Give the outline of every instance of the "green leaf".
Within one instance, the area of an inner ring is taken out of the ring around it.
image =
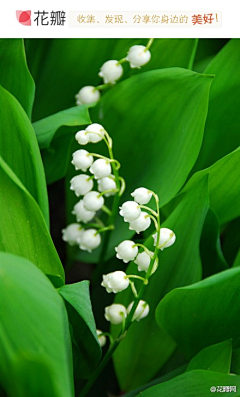
[[[25,53],[24,44],[22,39],[8,39],[0,39],[0,62],[1,66],[0,77],[0,84],[12,94],[20,103],[27,114],[30,119],[31,117],[32,107],[34,99],[35,87],[33,79],[29,71],[26,61]]]
[[[200,244],[200,251],[203,268],[203,279],[211,275],[227,269],[228,265],[226,261],[222,252],[220,238],[220,229],[219,222],[213,210],[209,208],[204,224]]]
[[[229,386],[234,386],[235,384],[237,391],[240,385],[240,376],[225,375],[216,372],[200,370],[195,370],[186,373],[175,378],[171,380],[158,385],[152,387],[138,394],[138,396],[145,397],[167,396],[170,397],[205,397],[210,395],[210,387],[216,387],[216,392],[218,385]],[[239,396],[238,392],[233,395]]]
[[[4,161],[0,157],[0,178],[1,182],[0,201],[0,222],[1,226],[0,235],[0,250],[22,256],[30,260],[41,269],[44,273],[52,275],[59,276],[64,283],[64,273],[62,265],[51,239],[50,235],[43,217],[38,205],[16,176]]]
[[[239,109],[240,105],[240,76],[237,72],[240,61],[240,41],[232,38],[214,58],[204,72],[208,74],[214,74],[215,76],[210,92],[208,117],[207,118],[203,143],[199,157],[195,166],[193,172],[207,167],[234,150],[240,145],[239,129],[240,117]]]
[[[0,252],[0,287],[1,291],[0,310],[1,314],[0,335],[0,351],[1,355],[0,366],[0,377],[2,385],[10,396],[19,397],[29,397],[35,395],[28,394],[35,389],[51,391],[51,385],[48,387],[41,384],[52,379],[52,383],[55,393],[51,397],[73,397],[71,358],[70,338],[67,315],[63,302],[47,277],[33,264],[24,258]],[[24,388],[29,383],[31,391],[25,390],[23,395]],[[34,374],[35,380],[29,381],[29,376]]]
[[[0,100],[1,104],[0,119],[0,155],[12,169],[26,188],[35,199],[39,205],[48,224],[49,220],[48,209],[48,201],[45,178],[43,166],[34,130],[27,116],[18,102],[10,93],[0,86]]]
[[[238,297],[240,292],[240,268],[234,268],[222,272],[190,286],[176,289],[170,292],[159,304],[156,311],[156,318],[159,325],[165,329],[185,352],[190,358],[206,346],[221,342],[227,339],[239,337],[239,332],[240,320],[239,316],[240,304]]]
[[[164,227],[168,227],[176,233],[176,244],[160,253],[159,258],[159,268],[152,276],[146,289],[143,298],[150,306],[150,313],[145,319],[138,323],[133,323],[127,333],[126,338],[122,341],[115,354],[114,359],[114,363],[117,375],[122,389],[127,390],[135,388],[143,384],[151,379],[163,365],[171,355],[175,346],[168,333],[164,332],[163,328],[158,329],[155,319],[155,309],[158,303],[168,291],[176,287],[186,285],[201,279],[201,263],[199,251],[199,242],[204,221],[208,208],[208,193],[207,176],[196,183],[183,198],[174,211],[162,225]],[[116,301],[123,303],[126,307],[132,300],[132,291],[128,289],[117,295]],[[136,265],[132,263],[127,270],[127,274],[138,274]],[[147,240],[150,250],[149,241],[152,245],[152,236]],[[112,332],[117,333],[116,327],[112,326]]]
[[[73,338],[78,348],[78,357],[79,363],[77,371],[78,371],[78,377],[85,378],[89,377],[99,361],[101,356],[101,349],[97,338],[95,321],[93,315],[89,292],[89,281],[83,281],[81,282],[69,285],[65,285],[58,290],[60,294],[65,300],[70,322],[73,332]]]
[[[231,373],[233,373],[239,375],[240,375],[240,348],[235,348],[237,349],[233,349],[232,358],[231,369]]]
[[[240,147],[233,152],[222,158],[210,167],[196,173],[192,177],[188,182],[182,192],[186,191],[193,183],[204,175],[209,174],[209,189],[210,205],[216,214],[221,224],[223,224],[233,219],[237,218],[240,214],[240,208],[239,204],[240,190],[239,165],[240,161]]]
[[[233,266],[235,267],[240,266],[240,248],[238,252],[238,253],[235,259]]]
[[[187,371],[191,371],[197,369],[204,369],[217,372],[229,374],[231,365],[232,353],[232,340],[228,340],[223,342],[207,347],[198,353],[190,362],[186,370]]]
[[[62,111],[40,120],[34,123],[33,126],[35,130],[40,148],[45,149],[49,147],[54,136],[57,130],[62,126],[80,126],[86,124],[90,124],[91,122],[88,112],[88,108],[85,106],[76,106]],[[64,145],[62,149],[65,149]]]

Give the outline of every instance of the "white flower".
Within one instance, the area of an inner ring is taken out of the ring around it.
[[[111,167],[110,162],[104,159],[99,159],[95,161],[94,161],[90,169],[90,171],[94,176],[97,179],[107,177],[111,174]]]
[[[148,269],[151,261],[151,257],[149,256],[147,252],[143,251],[143,252],[138,254],[134,262],[135,263],[138,265],[138,269],[139,271],[143,271],[147,272]],[[155,253],[151,252],[152,256]]]
[[[84,196],[83,201],[84,206],[87,210],[92,211],[97,211],[103,206],[104,202],[104,198],[101,196],[100,196],[99,192],[95,191],[91,191]]]
[[[113,304],[109,306],[105,308],[105,317],[108,322],[109,320],[111,324],[117,325],[122,323],[124,317],[125,319],[127,315],[126,307],[120,304]]]
[[[130,67],[133,68],[139,68],[149,62],[150,58],[151,58],[151,54],[149,50],[146,50],[146,47],[141,45],[135,45],[130,48],[126,58],[130,63]]]
[[[139,208],[139,204],[133,201],[128,201],[124,203],[123,204],[121,208],[120,206],[120,215],[124,217],[124,221],[127,222],[131,222],[137,219],[141,214],[141,209]]]
[[[126,276],[126,275],[127,274],[122,271],[115,271],[103,276],[103,280],[101,284],[104,288],[105,287],[108,293],[114,292],[115,293],[120,292],[126,289],[129,285],[129,280]]]
[[[98,234],[96,229],[87,229],[89,230],[84,230],[79,240],[78,239],[80,249],[85,250],[89,252],[93,252],[91,251],[95,249],[101,244],[101,238],[100,234]]]
[[[72,178],[70,182],[70,190],[72,190],[75,192],[76,196],[84,195],[89,192],[92,188],[93,186],[93,182],[88,175],[81,174]]]
[[[141,213],[139,217],[134,221],[130,222],[129,230],[134,230],[138,233],[139,233],[145,230],[150,226],[151,222],[151,218],[150,218],[148,213],[141,211]]]
[[[75,167],[76,170],[80,170],[85,171],[91,166],[93,162],[93,158],[89,153],[88,151],[81,149],[73,153],[73,158],[72,163]]]
[[[89,136],[86,131],[87,130],[80,130],[82,131],[78,131],[75,135],[75,138],[80,145],[85,145],[89,143]]]
[[[74,207],[72,213],[77,216],[76,217],[77,221],[81,221],[85,223],[86,223],[93,219],[96,214],[96,212],[94,211],[90,211],[86,209],[83,203],[83,200],[80,200]]]
[[[122,242],[115,248],[115,250],[117,253],[116,257],[119,259],[122,259],[124,263],[128,263],[130,261],[134,260],[138,253],[138,248],[133,241],[129,240],[126,240]]]
[[[147,204],[150,200],[152,196],[152,193],[147,189],[143,187],[142,187],[135,189],[133,193],[131,193],[131,195],[137,203],[142,204],[142,205]]]
[[[136,320],[139,321],[144,318],[148,315],[150,309],[148,304],[145,301],[141,300],[140,300],[138,304],[132,319],[132,321]],[[133,306],[134,302],[131,302],[128,307],[127,309],[127,313],[129,314]]]
[[[103,64],[98,75],[103,78],[105,84],[111,83],[112,84],[113,84],[121,77],[123,73],[123,69],[120,63],[119,65],[117,60],[109,60]]]
[[[80,227],[82,226],[76,223],[74,223],[69,225],[64,229],[62,231],[62,239],[70,245],[72,246],[78,244],[78,238],[80,238],[84,230],[84,229]]]
[[[76,99],[76,104],[79,105],[84,104],[88,104],[96,102],[100,99],[100,92],[97,90],[92,86],[86,86],[82,88],[75,97]]]
[[[115,195],[116,193],[115,189],[117,189],[116,183],[113,175],[111,174],[110,176],[102,178],[97,180],[98,185],[98,189],[101,193],[102,192],[109,190],[113,190],[113,192],[109,192],[104,195],[107,197],[108,197],[112,195]]]
[[[160,231],[160,239],[158,245],[157,242],[157,233],[156,233],[152,236],[154,240],[154,246],[156,246],[162,250],[165,248],[169,247],[174,244],[175,240],[176,240],[176,236],[173,231],[167,228],[161,228]]]
[[[99,343],[102,348],[106,343],[106,337],[101,330],[98,329],[96,330],[97,334]]]
[[[104,131],[105,131],[103,126],[99,124],[95,123],[94,123],[90,125],[85,130],[88,136],[89,140],[89,142],[95,143],[99,142],[103,139],[104,135]]]

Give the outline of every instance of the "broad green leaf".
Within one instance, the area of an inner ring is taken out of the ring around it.
[[[158,324],[168,332],[189,357],[191,357],[207,346],[218,343],[230,338],[234,339],[239,337],[239,332],[240,320],[239,316],[240,304],[239,298],[240,288],[240,268],[234,268],[222,272],[190,286],[176,289],[170,292],[159,304],[156,311],[156,317]]]
[[[193,70],[197,72],[203,73],[206,68],[210,62],[228,41],[228,39],[223,39],[209,38],[205,39],[203,38],[198,40],[198,44],[196,53],[194,61]]]
[[[34,110],[34,120],[38,120],[49,115],[74,105],[75,101],[74,95],[84,86],[89,85],[95,86],[103,83],[98,74],[103,63],[110,59],[121,59],[125,57],[130,47],[137,44],[146,45],[148,41],[147,39],[88,39],[46,40],[34,39],[26,40],[26,48],[28,63],[36,83],[37,88],[35,105]],[[152,56],[151,61],[142,68],[140,72],[151,69],[171,67],[177,66],[186,68],[191,67],[197,43],[196,39],[155,39],[151,50]],[[123,79],[132,74],[136,75],[139,71],[130,69],[129,64],[124,64],[124,72]],[[40,66],[44,63],[44,69]]]
[[[48,225],[48,202],[45,178],[41,157],[34,130],[26,114],[18,102],[10,93],[0,86],[0,100],[1,104],[0,115],[0,155],[12,169],[17,176],[26,188],[35,199],[39,205]]]
[[[233,266],[235,260],[237,256],[238,252],[240,248],[239,234],[240,226],[240,217],[236,218],[238,219],[235,219],[224,226],[221,235],[222,249],[225,257],[230,266]]]
[[[228,340],[223,342],[207,347],[200,351],[190,362],[186,370],[187,371],[191,371],[197,369],[204,369],[212,371],[229,374],[231,365],[232,353],[232,340]]]
[[[0,351],[1,355],[0,366],[0,377],[2,385],[10,396],[19,397],[31,397],[25,389],[26,394],[22,394],[24,386],[30,383],[30,389],[51,390],[51,386],[43,388],[42,383],[47,382],[51,379],[55,394],[50,397],[73,397],[70,339],[67,314],[62,299],[44,274],[32,263],[25,259],[17,256],[4,253],[0,253],[0,287],[1,291],[0,308],[1,315],[0,332]],[[29,381],[30,374],[35,376],[35,381]],[[46,397],[51,396],[46,393]]]
[[[237,349],[233,349],[232,358],[231,369],[231,373],[237,374],[240,375],[240,348],[235,348]]]
[[[231,39],[214,58],[210,64],[206,68],[205,73],[210,74],[214,74],[215,76],[210,92],[208,117],[207,118],[203,143],[198,159],[194,167],[193,172],[207,167],[234,150],[240,145],[239,127],[240,119],[239,106],[240,108],[240,76],[237,72],[240,59],[240,39]]]
[[[88,112],[88,108],[85,106],[76,106],[62,111],[40,120],[34,123],[33,126],[36,133],[39,145],[41,149],[47,149],[50,145],[53,138],[57,130],[62,126],[80,126],[86,124],[90,124],[91,122]],[[64,145],[62,149],[65,149]]]
[[[29,71],[27,66],[25,53],[24,44],[22,39],[0,39],[0,62],[1,66],[0,77],[0,84],[12,94],[20,103],[27,114],[30,119],[31,117],[32,107],[34,99],[35,87],[33,79]]]
[[[171,380],[158,385],[152,387],[138,394],[138,396],[145,397],[155,397],[159,396],[176,397],[205,397],[211,394],[211,387],[214,387],[214,392],[216,392],[219,385],[231,387],[236,386],[237,393],[233,392],[235,396],[240,396],[238,390],[240,386],[240,377],[236,376],[221,374],[216,372],[200,370],[195,370],[186,373],[175,378]]]
[[[116,352],[114,358],[114,363],[119,381],[122,389],[127,390],[135,388],[150,380],[159,370],[171,355],[175,346],[168,333],[165,333],[161,327],[159,331],[155,319],[155,308],[164,295],[172,289],[181,286],[200,280],[202,271],[199,250],[199,246],[200,238],[204,221],[208,208],[208,192],[207,177],[204,177],[192,187],[162,226],[172,229],[176,235],[176,244],[160,253],[159,258],[159,267],[150,280],[148,285],[145,290],[143,298],[150,306],[150,313],[145,319],[138,323],[133,323],[130,328],[125,338],[121,343]],[[132,291],[128,289],[121,293],[117,294],[116,301],[123,303],[126,307],[132,300]],[[132,263],[127,270],[127,274],[138,274],[136,265]],[[147,240],[149,248],[151,249],[152,239],[150,236],[150,242]],[[112,326],[112,332],[116,333],[116,327]]]
[[[234,267],[239,266],[240,266],[240,248],[236,257],[233,265]]]
[[[85,378],[89,377],[92,371],[96,366],[101,356],[101,351],[96,332],[96,327],[92,311],[92,308],[89,293],[89,281],[83,281],[78,283],[63,286],[58,291],[65,301],[70,323],[72,327],[73,335],[73,339],[77,345],[78,349],[78,358],[79,362],[78,369],[78,377]]]
[[[209,208],[204,224],[200,244],[200,253],[202,262],[203,270],[203,278],[207,277],[211,275],[219,272],[228,268],[228,265],[226,261],[222,252],[220,238],[220,229],[219,222],[213,210]]]
[[[221,224],[223,224],[233,219],[237,218],[240,214],[240,207],[239,203],[240,193],[240,146],[239,148],[225,156],[210,167],[195,173],[189,181],[183,190],[184,193],[193,183],[204,175],[209,174],[209,187],[210,205],[216,214]]]
[[[64,273],[63,268],[52,241],[42,214],[36,202],[5,162],[0,157],[0,178],[1,182],[0,199],[0,250],[22,256],[30,260],[41,269],[44,273],[61,277],[63,284],[64,280]]]

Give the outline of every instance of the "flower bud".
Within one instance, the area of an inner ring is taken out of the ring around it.
[[[128,201],[124,203],[123,204],[121,208],[120,206],[120,215],[124,217],[124,221],[127,222],[131,222],[137,219],[141,214],[141,209],[139,208],[139,204],[133,201]]]
[[[79,240],[78,239],[80,249],[85,250],[91,253],[92,251],[93,250],[97,248],[101,243],[101,238],[100,234],[98,234],[96,229],[87,229],[89,230],[84,230]]]
[[[147,252],[143,251],[143,252],[138,254],[134,262],[135,263],[138,265],[138,269],[139,271],[143,271],[147,272],[148,269],[151,261],[151,257],[149,256]],[[151,253],[153,257],[153,252],[151,252]]]
[[[96,331],[97,333],[99,343],[102,348],[106,343],[106,336],[102,334],[104,333],[102,331],[97,329]]]
[[[112,174],[107,177],[102,178],[97,180],[98,185],[98,189],[101,193],[102,192],[109,190],[113,190],[117,189],[116,183],[113,175]],[[109,192],[104,194],[107,198],[108,197],[112,195],[114,195],[117,193],[114,191],[113,192]]]
[[[84,206],[87,210],[92,211],[97,211],[103,206],[104,202],[104,198],[101,196],[100,196],[99,192],[93,191],[91,191],[84,196],[83,201]]]
[[[84,195],[89,192],[92,188],[93,186],[93,182],[88,175],[80,174],[82,175],[78,175],[72,178],[70,182],[70,190],[72,190],[75,192],[76,196]]]
[[[96,102],[100,99],[100,92],[97,90],[92,86],[86,86],[82,88],[75,97],[76,99],[76,103],[77,105],[88,104]]]
[[[83,200],[80,200],[74,207],[72,213],[77,216],[76,217],[77,221],[81,221],[85,223],[86,223],[93,219],[96,214],[96,212],[94,211],[90,211],[86,209],[83,203]]]
[[[107,177],[111,174],[111,167],[110,162],[104,159],[99,159],[95,161],[94,161],[90,169],[90,171],[94,176],[97,179]]]
[[[109,84],[107,83],[113,84],[121,77],[123,73],[123,69],[120,63],[119,65],[117,60],[109,60],[103,64],[98,75],[103,78],[105,84]]]
[[[73,158],[72,163],[75,167],[76,170],[80,170],[85,171],[91,166],[93,162],[93,158],[89,153],[88,151],[81,149],[73,153]]]
[[[152,196],[152,193],[147,189],[143,187],[142,187],[135,189],[133,193],[131,193],[131,195],[137,203],[142,204],[142,205],[147,204],[150,200]]]
[[[146,301],[140,300],[138,304],[132,319],[132,321],[137,320],[135,321],[139,321],[144,318],[148,315],[150,309],[148,304],[145,302]],[[127,309],[127,313],[129,314],[133,306],[134,302],[131,302],[128,307]]]
[[[138,253],[138,248],[133,241],[129,240],[126,240],[122,242],[115,248],[115,250],[117,253],[116,257],[119,259],[122,259],[124,263],[128,263],[130,261],[134,260]]]
[[[121,324],[123,322],[123,318],[126,318],[127,314],[126,307],[120,304],[113,304],[105,308],[105,316],[106,320],[115,325]]]
[[[135,45],[130,48],[126,58],[130,63],[130,67],[133,68],[139,68],[149,62],[150,58],[151,58],[151,54],[149,50],[146,50],[146,47],[141,45]]]
[[[64,229],[62,231],[62,237],[63,241],[67,242],[70,246],[77,245],[78,243],[78,238],[80,238],[84,230],[78,223],[74,223],[69,225]]]
[[[116,271],[103,276],[103,280],[101,284],[104,288],[105,287],[108,293],[114,292],[115,293],[120,292],[126,289],[129,285],[129,280],[126,276],[126,275],[127,274],[122,271]]]
[[[141,211],[141,213],[139,217],[134,221],[130,222],[129,230],[134,230],[138,233],[139,233],[146,230],[150,225],[151,223],[151,218],[150,218],[148,213]]]
[[[165,248],[169,247],[174,244],[175,240],[176,240],[176,236],[173,231],[167,228],[161,228],[160,231],[160,239],[158,245],[157,243],[157,233],[156,233],[152,236],[154,240],[154,246],[156,246],[156,244],[158,248],[162,250]]]
[[[99,142],[103,139],[104,135],[104,131],[105,131],[102,125],[95,123],[94,123],[90,125],[85,130],[88,136],[89,140],[89,142],[95,143]]]
[[[85,145],[89,143],[89,137],[86,131],[87,130],[80,130],[82,131],[78,131],[75,135],[75,138],[80,145]]]

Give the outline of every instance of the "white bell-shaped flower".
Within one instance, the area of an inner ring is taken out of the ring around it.
[[[84,196],[83,201],[85,208],[90,211],[98,211],[104,204],[104,198],[101,196],[100,196],[99,192],[93,191],[91,191]]]
[[[87,134],[86,130],[82,130],[78,131],[75,135],[75,138],[80,145],[84,145],[88,144],[90,139],[88,134]]]
[[[121,208],[120,206],[120,215],[123,216],[125,222],[131,222],[137,219],[141,214],[141,209],[139,208],[139,204],[134,201],[128,201],[124,203],[123,204]]]
[[[149,310],[150,310],[149,306],[145,301],[141,300],[140,300],[138,304],[132,319],[132,321],[139,321],[144,318],[149,314]],[[134,302],[131,302],[128,307],[127,309],[127,313],[129,314],[133,306]]]
[[[72,214],[76,215],[76,217],[77,221],[86,223],[93,219],[96,214],[96,212],[87,210],[84,205],[83,200],[80,200],[73,208]]]
[[[107,292],[109,293],[113,292],[114,293],[120,292],[126,289],[129,285],[129,280],[126,275],[127,274],[122,271],[115,271],[103,276],[103,280],[101,284],[102,286],[106,288]]]
[[[89,142],[94,143],[100,142],[104,137],[104,131],[105,131],[103,126],[97,123],[94,123],[90,125],[85,130],[88,136],[89,140]]]
[[[139,68],[147,63],[148,63],[151,58],[151,54],[149,50],[146,50],[146,47],[142,45],[135,45],[130,48],[126,58],[130,63],[130,67],[133,68]]]
[[[96,330],[99,343],[102,348],[106,343],[106,337],[101,330],[98,329]]]
[[[138,253],[138,248],[133,241],[129,240],[126,240],[122,242],[115,248],[115,250],[117,253],[116,257],[119,259],[123,260],[124,263],[127,263],[135,259]]]
[[[94,86],[86,86],[82,88],[75,97],[76,99],[76,103],[77,105],[88,104],[96,102],[100,99],[100,91],[96,90]]]
[[[92,251],[93,250],[97,248],[101,243],[101,238],[100,234],[98,234],[96,229],[87,229],[89,230],[84,230],[79,240],[78,239],[80,249],[85,250],[91,253]]]
[[[138,233],[139,233],[146,230],[150,225],[151,223],[151,218],[150,218],[148,213],[143,211],[141,211],[141,213],[139,217],[135,220],[131,222],[130,223],[129,228],[130,230],[134,230]]]
[[[127,314],[127,312],[126,307],[120,304],[113,304],[105,308],[105,316],[106,320],[110,322],[112,324],[117,325],[122,323],[124,318],[126,318]]]
[[[81,226],[81,225],[77,223],[74,223],[69,225],[64,229],[62,231],[62,237],[63,241],[67,242],[71,246],[79,244],[78,243],[78,238],[80,238],[84,230]]]
[[[115,180],[113,175],[112,174],[107,177],[102,178],[97,180],[98,186],[98,190],[101,192],[108,191],[110,192],[103,194],[107,197],[111,196],[116,194],[116,191],[115,191],[117,188]],[[110,190],[113,190],[113,191],[112,193]]]
[[[135,189],[133,193],[131,193],[131,195],[137,203],[141,204],[142,205],[147,204],[150,200],[152,196],[152,193],[147,189],[143,187],[142,187]]]
[[[154,240],[154,246],[156,246],[156,244],[158,248],[162,250],[165,248],[169,247],[175,243],[176,237],[175,233],[171,230],[167,228],[161,228],[160,231],[160,238],[158,244],[157,243],[157,233],[156,233],[152,236]]]
[[[94,176],[97,179],[107,177],[111,174],[111,166],[108,160],[102,159],[97,159],[97,160],[93,162],[92,166],[90,167],[90,171]]]
[[[73,156],[72,163],[75,167],[76,170],[81,170],[85,172],[92,164],[93,162],[93,158],[89,153],[88,151],[81,149],[73,153]]]
[[[72,178],[70,182],[70,190],[73,190],[78,198],[80,195],[84,195],[89,192],[90,192],[93,187],[93,182],[88,175],[81,174]]]
[[[151,257],[147,252],[143,251],[143,252],[138,254],[134,262],[135,263],[138,265],[138,269],[139,271],[143,271],[147,272],[148,269],[151,261]],[[154,253],[152,252],[150,252],[153,257]]]
[[[119,64],[117,60],[109,60],[103,64],[98,75],[103,78],[105,84],[109,84],[107,83],[113,84],[121,77],[123,73],[123,69],[121,65],[122,64]]]

